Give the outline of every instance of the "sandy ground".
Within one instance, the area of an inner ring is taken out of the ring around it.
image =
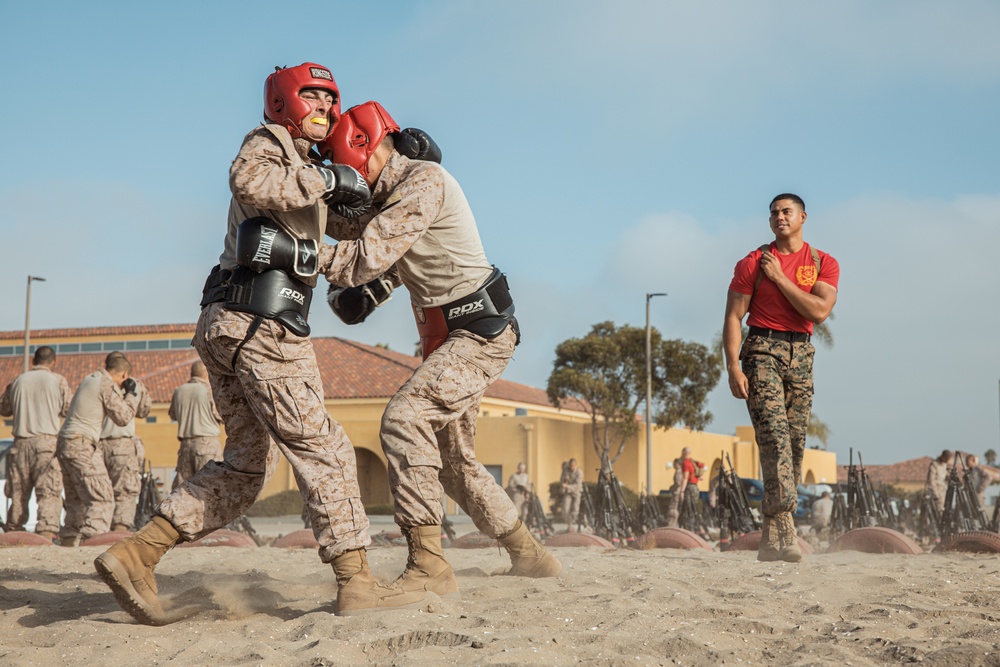
[[[0,549],[0,665],[266,665],[304,667],[363,664],[400,665],[745,665],[877,665],[919,662],[926,665],[1000,665],[1000,556],[967,554],[873,555],[854,552],[814,555],[795,565],[757,563],[754,553],[659,549],[646,551],[563,548],[554,550],[565,566],[561,579],[538,580],[490,576],[508,563],[497,549],[449,549],[446,554],[458,574],[463,600],[429,599],[423,609],[347,618],[334,617],[335,586],[332,571],[310,550],[210,548],[174,549],[157,569],[160,590],[168,605],[196,605],[200,612],[166,627],[137,626],[118,606],[91,566],[101,548],[32,547]],[[404,547],[380,547],[368,552],[375,575],[389,580],[401,571],[407,554]],[[299,525],[254,520],[262,535]]]

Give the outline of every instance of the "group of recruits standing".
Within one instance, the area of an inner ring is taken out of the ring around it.
[[[239,517],[252,505],[276,467],[278,450],[288,459],[303,497],[322,560],[332,565],[337,584],[336,607],[339,615],[419,607],[429,592],[445,598],[459,597],[458,582],[441,549],[442,498],[446,492],[484,533],[499,540],[511,558],[510,576],[553,577],[561,573],[560,562],[530,535],[510,498],[474,456],[475,423],[483,393],[506,367],[521,336],[505,276],[487,261],[472,212],[458,183],[441,165],[435,143],[421,130],[402,130],[380,104],[368,101],[341,114],[339,90],[328,68],[307,63],[274,71],[265,82],[264,123],[247,134],[230,170],[231,201],[223,253],[206,280],[193,344],[207,368],[212,390],[228,436],[222,461],[210,461],[170,493],[147,525],[98,556],[94,565],[120,605],[140,623],[159,624],[172,620],[158,598],[153,568],[176,542],[195,540]],[[788,535],[811,398],[812,325],[828,316],[835,300],[839,268],[831,256],[813,252],[802,240],[805,206],[796,195],[778,195],[770,207],[775,242],[738,264],[727,302],[724,343],[732,392],[747,401],[759,440],[765,479],[764,533],[758,558],[796,560]],[[387,403],[379,435],[387,459],[396,520],[406,539],[409,553],[402,574],[389,586],[376,581],[368,568],[369,523],[361,502],[354,451],[343,429],[328,415],[306,316],[319,274],[331,284],[327,301],[344,322],[360,323],[400,284],[408,289],[425,360]],[[749,311],[751,328],[738,364],[741,320]]]
[[[84,539],[109,531],[130,531],[134,524],[140,485],[141,466],[145,458],[144,446],[135,433],[135,420],[147,417],[151,407],[149,391],[140,380],[130,377],[132,365],[122,352],[111,352],[105,359],[104,368],[85,377],[72,395],[66,378],[53,371],[57,355],[50,345],[36,348],[31,370],[17,377],[0,396],[0,415],[13,418],[14,443],[8,455],[5,494],[9,500],[9,509],[3,529],[8,532],[23,530],[29,517],[28,503],[33,490],[39,503],[35,533],[66,546],[78,546]],[[178,423],[179,450],[174,487],[189,477],[208,460],[221,458],[219,416],[215,409],[204,365],[196,361],[191,368],[191,380],[174,391],[168,415]],[[60,526],[60,517],[65,506],[65,522]]]

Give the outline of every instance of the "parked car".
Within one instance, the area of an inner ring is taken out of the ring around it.
[[[793,514],[794,520],[798,523],[808,523],[811,519],[811,510],[812,504],[816,498],[807,491],[806,487],[799,485],[797,490],[798,492],[798,502],[797,507]],[[747,478],[741,478],[749,500],[755,505],[759,505],[763,498],[764,494],[764,485],[762,480]]]
[[[0,491],[5,491],[8,455],[13,443],[13,439],[9,438],[0,439]],[[33,530],[37,520],[37,502],[33,492],[29,501],[29,517],[24,529],[29,531]],[[5,493],[0,493],[0,524],[5,523],[10,502]]]

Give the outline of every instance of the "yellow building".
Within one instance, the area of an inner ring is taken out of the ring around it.
[[[123,351],[133,364],[133,373],[149,387],[154,404],[149,416],[135,426],[156,476],[169,490],[177,453],[176,426],[167,415],[173,390],[188,380],[190,365],[199,358],[190,344],[195,325],[157,325],[32,331],[32,349],[43,344],[55,347],[58,357],[54,370],[65,376],[74,390],[83,377],[101,367],[108,351]],[[483,399],[477,430],[477,457],[502,485],[521,461],[527,463],[530,479],[545,499],[549,483],[559,480],[562,462],[576,457],[588,481],[596,482],[600,461],[592,445],[590,416],[578,406],[552,407],[544,390],[500,379],[490,388]],[[343,425],[356,450],[363,501],[367,504],[390,502],[386,462],[377,437],[381,416],[388,399],[421,362],[419,358],[338,338],[313,338],[330,415]],[[735,436],[693,431],[681,428],[652,430],[652,487],[655,493],[671,487],[674,470],[668,467],[684,447],[690,447],[694,459],[704,462],[713,475],[727,453],[740,477],[760,478],[759,458],[752,427],[740,427]],[[637,491],[646,489],[646,439],[642,428],[613,466],[622,484]],[[22,372],[23,331],[0,332],[0,387],[4,387]],[[806,450],[803,468],[804,483],[834,482],[838,476],[834,452]],[[274,476],[265,488],[264,496],[296,488],[289,464],[282,458]],[[12,420],[6,419],[0,429],[0,437],[10,437]],[[705,475],[698,486],[707,491],[710,475]]]

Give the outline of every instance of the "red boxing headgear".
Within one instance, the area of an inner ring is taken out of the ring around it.
[[[316,146],[321,154],[332,162],[348,165],[355,168],[367,179],[369,159],[387,135],[399,131],[399,126],[378,102],[369,101],[346,111],[330,136]]]
[[[340,96],[339,89],[329,69],[315,63],[305,63],[298,66],[286,68],[279,68],[266,79],[264,95],[264,116],[269,122],[282,125],[287,128],[293,139],[302,137],[301,124],[311,110],[310,105],[299,97],[299,93],[305,88],[318,88],[331,92],[334,102],[330,110],[330,124],[327,134],[328,138],[340,119]]]

